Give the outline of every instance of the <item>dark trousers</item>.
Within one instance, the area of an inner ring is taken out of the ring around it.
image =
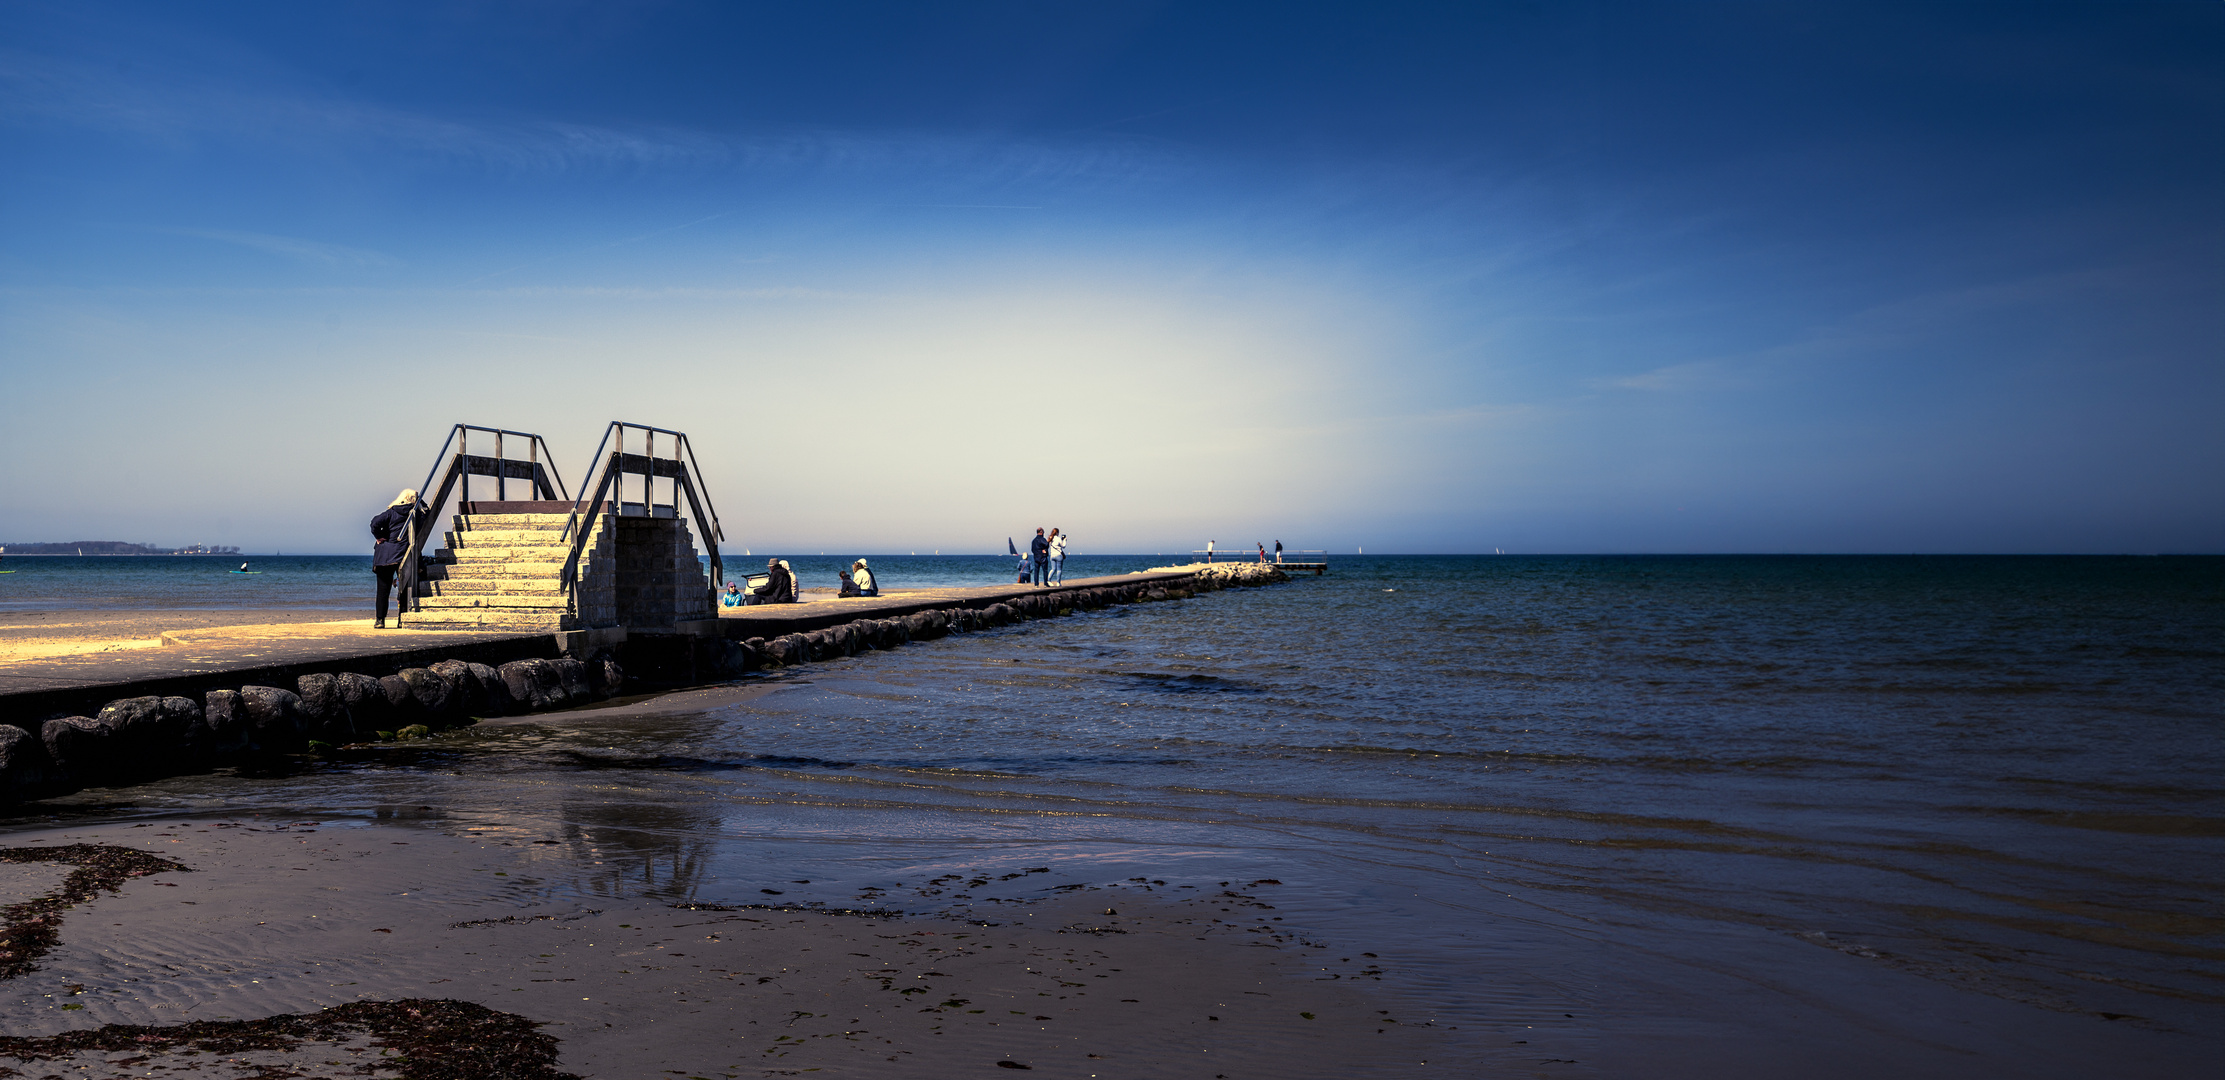
[[[1032,561],[1032,584],[1040,586],[1047,584],[1049,569],[1049,562],[1047,558]]]
[[[374,566],[373,571],[376,577],[377,591],[375,605],[376,621],[383,623],[388,616],[389,600],[399,568],[399,564],[386,566]]]

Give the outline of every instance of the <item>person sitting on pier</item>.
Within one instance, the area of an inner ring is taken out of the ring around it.
[[[415,489],[403,489],[389,507],[372,520],[369,527],[374,540],[373,565],[377,591],[374,628],[386,629],[386,617],[396,575],[408,551],[413,525],[415,537],[424,537],[426,519],[430,517],[431,508],[420,503]],[[406,606],[409,598],[403,597],[401,603]]]
[[[777,558],[769,558],[767,564],[768,582],[752,591],[758,604],[794,602],[796,594],[794,581],[785,564]]]
[[[720,601],[722,608],[736,608],[747,605],[748,596],[741,591],[740,587],[736,582],[727,581],[725,591],[721,594]]]
[[[876,598],[879,594],[876,580],[865,559],[860,559],[855,561],[847,579],[855,595]]]

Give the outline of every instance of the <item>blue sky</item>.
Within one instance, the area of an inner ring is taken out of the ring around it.
[[[1157,551],[1280,538],[1293,547],[1417,551],[2225,551],[2225,9],[2216,4],[1186,5],[749,6],[734,4],[0,4],[0,392],[6,400],[0,541],[105,538],[347,553],[393,489],[417,482],[453,421],[541,431],[573,474],[611,418],[690,431],[737,550],[981,551],[1037,524],[1067,527],[1085,551]]]

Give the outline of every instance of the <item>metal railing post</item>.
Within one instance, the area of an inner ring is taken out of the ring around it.
[[[497,501],[506,501],[506,456],[504,452],[504,441],[503,434],[499,429],[496,433],[496,452],[495,456],[498,486],[498,496]]]

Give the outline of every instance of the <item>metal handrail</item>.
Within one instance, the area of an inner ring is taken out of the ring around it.
[[[654,480],[659,474],[656,463],[662,459],[675,462],[670,478],[674,481],[673,508],[677,515],[680,493],[685,493],[699,533],[703,536],[711,565],[710,602],[715,611],[717,583],[723,579],[723,566],[717,547],[725,538],[687,434],[679,431],[623,421],[611,421],[590,462],[585,481],[561,535],[571,542],[560,576],[560,588],[569,598],[573,613],[578,612],[578,567],[597,517],[606,511],[604,494],[615,486],[614,497],[607,502],[617,516],[624,516],[625,433],[628,428],[646,432],[647,441],[641,459],[645,462],[643,504],[645,513],[654,516]],[[675,444],[670,458],[660,458],[653,449],[656,434],[671,435]],[[606,458],[604,449],[613,448]]]
[[[419,504],[426,508],[426,519],[433,522],[446,503],[452,487],[462,480],[461,503],[470,503],[469,478],[482,462],[468,453],[468,435],[472,430],[492,434],[496,438],[495,455],[484,460],[494,462],[498,499],[506,499],[506,483],[511,477],[503,437],[514,436],[528,439],[525,478],[535,486],[535,494],[553,494],[564,500],[570,497],[555,464],[554,457],[543,437],[533,433],[459,423],[453,425],[418,491]],[[397,583],[397,626],[403,613],[422,609],[416,594],[422,548],[431,535],[431,530],[420,536],[417,526],[418,515],[412,510],[406,525],[406,546]],[[428,501],[426,493],[441,470],[444,461],[449,466],[438,493]],[[452,444],[457,450],[452,458],[447,451]]]

